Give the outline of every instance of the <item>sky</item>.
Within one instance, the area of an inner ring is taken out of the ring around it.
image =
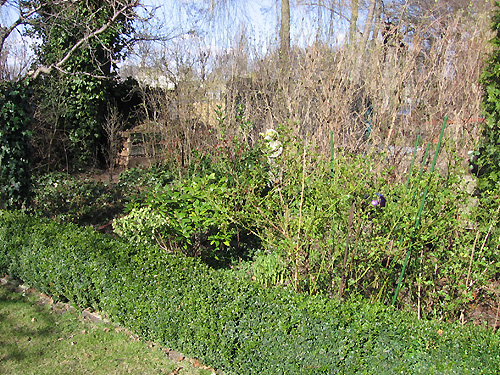
[[[182,43],[187,46],[191,44],[214,55],[234,47],[236,40],[245,34],[243,40],[250,52],[257,55],[266,53],[269,49],[278,45],[278,28],[281,2],[277,0],[227,0],[227,8],[225,12],[218,8],[211,13],[214,17],[209,22],[209,0],[142,0],[143,5],[149,10],[155,9],[155,18],[151,20],[151,24],[159,34],[168,36],[172,39],[163,45],[155,48],[178,48]],[[292,25],[291,32],[292,44],[307,45],[316,37],[315,12],[307,12],[304,7],[293,7],[294,1],[291,1],[292,9]],[[9,40],[11,50],[10,65],[19,65],[30,56],[29,46],[33,41],[25,37],[21,37],[19,33],[13,33]],[[15,10],[1,7],[0,21],[4,25],[9,24],[9,19],[15,19]],[[339,38],[342,39],[344,34],[339,31]],[[204,8],[205,12],[199,11]]]
[[[143,3],[161,7],[157,10],[158,20],[170,20],[163,25],[165,31],[178,28],[193,29],[198,32],[197,36],[201,38],[213,49],[221,49],[226,48],[233,43],[236,35],[241,34],[243,27],[251,43],[264,49],[272,43],[276,36],[277,21],[276,0],[234,1],[227,7],[228,11],[217,9],[210,13],[206,12],[203,18],[201,13],[196,11],[196,5],[189,7],[187,1],[165,0],[145,0]],[[213,16],[211,22],[207,19],[209,15]],[[200,1],[198,5],[205,2]]]
[[[270,46],[278,44],[278,30],[281,2],[277,0],[255,0],[251,1],[241,0],[227,1],[232,5],[228,6],[229,12],[215,11],[215,22],[209,23],[201,21],[195,22],[201,15],[195,11],[196,6],[191,7],[191,12],[187,12],[187,4],[207,4],[207,1],[172,0],[144,0],[144,4],[149,7],[159,6],[157,13],[160,20],[171,20],[163,25],[166,29],[180,25],[189,27],[192,25],[202,32],[204,37],[213,48],[224,48],[234,41],[234,36],[241,32],[243,24],[250,43],[261,52],[265,52]],[[305,7],[293,6],[295,2],[291,1],[292,9],[291,13],[292,23],[291,34],[292,44],[307,45],[316,37],[317,31],[316,21],[318,12],[308,12]],[[345,34],[339,26],[338,38],[343,40]],[[180,4],[184,8],[182,12]]]

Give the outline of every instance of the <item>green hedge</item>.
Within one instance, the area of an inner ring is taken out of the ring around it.
[[[0,272],[19,278],[41,291],[60,299],[66,299],[83,307],[92,307],[107,312],[114,321],[131,329],[145,338],[179,350],[229,374],[305,374],[396,373],[427,374],[434,373],[487,374],[496,373],[500,367],[499,335],[481,327],[454,325],[436,321],[418,321],[413,316],[376,304],[369,304],[363,301],[344,303],[322,297],[300,295],[283,288],[264,289],[238,279],[229,271],[215,271],[195,260],[167,255],[155,248],[132,247],[86,228],[57,224],[48,220],[35,219],[19,214],[0,211]]]

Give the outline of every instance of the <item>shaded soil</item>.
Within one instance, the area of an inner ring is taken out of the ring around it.
[[[500,327],[500,297],[499,293],[500,289],[500,281],[496,280],[491,282],[482,290],[476,291],[473,295],[473,300],[469,303],[465,312],[464,311],[462,322],[468,322],[472,321],[475,325],[485,325],[496,330]]]

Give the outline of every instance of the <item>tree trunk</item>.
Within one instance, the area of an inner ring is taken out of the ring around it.
[[[289,56],[290,50],[290,4],[289,0],[282,0],[281,5],[281,13],[280,36],[280,55],[285,58]]]
[[[374,18],[374,26],[373,33],[372,42],[377,40],[381,25],[382,21],[382,6],[381,2],[377,2],[375,9]]]
[[[375,16],[374,18],[377,1],[378,0],[370,0],[367,17],[366,20],[363,31],[361,42],[361,47],[363,50],[366,48],[369,37],[374,26]]]
[[[350,20],[349,37],[349,43],[354,44],[356,40],[357,32],[357,22],[359,14],[359,0],[352,0],[351,5],[351,16]]]

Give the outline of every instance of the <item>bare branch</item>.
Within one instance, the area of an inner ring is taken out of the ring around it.
[[[320,3],[321,4],[315,3],[302,1],[301,0],[300,5],[312,7],[320,7],[325,9],[329,11],[333,14],[335,14],[346,21],[350,22],[351,19],[339,10],[327,5],[328,4]]]
[[[67,73],[63,68],[63,67],[75,52],[90,40],[96,38],[101,34],[105,32],[113,26],[117,21],[119,17],[126,15],[128,11],[136,7],[141,3],[137,0],[129,0],[131,1],[117,2],[112,5],[119,5],[114,10],[113,15],[108,19],[106,23],[96,30],[90,32],[75,43],[64,56],[64,57],[57,62],[46,66],[39,67],[35,70],[28,73],[32,78],[36,78],[41,74],[48,74],[54,69],[62,72]],[[87,73],[85,74],[96,77],[100,77]]]
[[[29,10],[24,15],[22,11],[20,15],[9,27],[0,27],[0,52],[2,52],[5,44],[6,40],[12,32],[20,26],[28,23],[31,17],[35,14],[40,10],[42,6],[38,4],[38,6],[34,8]],[[6,4],[7,0],[4,0],[0,5],[0,7]]]

